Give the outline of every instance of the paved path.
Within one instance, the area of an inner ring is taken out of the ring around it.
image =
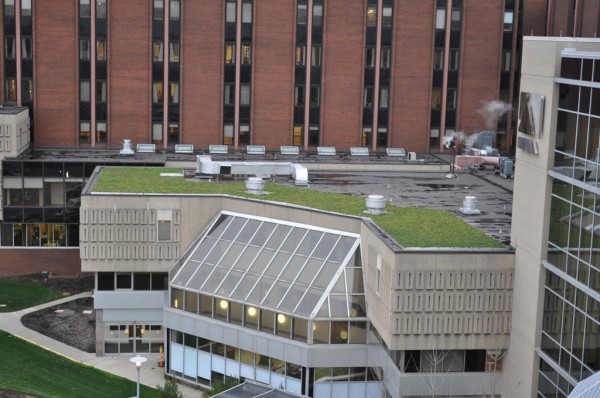
[[[78,363],[84,364],[137,382],[137,375],[136,368],[129,360],[133,355],[129,356],[125,355],[97,357],[94,353],[88,353],[52,339],[25,327],[21,321],[21,317],[29,313],[77,299],[92,296],[90,291],[15,312],[0,313],[0,329],[24,339],[43,348],[68,358]],[[164,368],[158,368],[159,354],[144,354],[149,360],[141,367],[140,378],[140,383],[152,387],[164,384]],[[185,398],[197,398],[207,396],[201,391],[179,383],[179,389]]]

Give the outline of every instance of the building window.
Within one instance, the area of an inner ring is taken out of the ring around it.
[[[15,38],[11,36],[7,36],[6,38],[5,36],[5,58],[8,59],[15,59],[16,57]]]
[[[245,1],[242,5],[242,23],[252,23],[252,3],[246,2]]]
[[[365,50],[365,67],[369,68],[373,68],[375,65],[375,48],[373,47],[367,47]]]
[[[387,87],[381,87],[380,89],[380,93],[379,104],[380,108],[388,108],[389,98],[389,88]]]
[[[132,274],[129,272],[117,272],[116,275],[116,289],[132,289]]]
[[[450,110],[454,110],[456,109],[456,105],[457,93],[456,89],[448,89],[447,94],[447,109]]]
[[[322,26],[323,20],[323,6],[321,5],[314,5],[313,8],[313,18],[312,22],[313,26]]]
[[[310,89],[310,106],[314,106],[315,107],[319,106],[320,102],[320,87],[318,86],[311,86]]]
[[[504,72],[509,72],[511,68],[511,51],[503,51],[501,63],[501,71]]]
[[[4,3],[4,16],[14,16],[15,14],[15,5],[14,0],[5,0]]]
[[[89,61],[91,56],[91,52],[90,41],[89,39],[81,39],[80,42],[80,49],[79,47],[80,53],[80,60],[85,61]]]
[[[436,110],[437,109],[441,109],[442,93],[442,89],[440,88],[433,88],[432,91],[432,109]]]
[[[169,210],[157,210],[157,241],[171,241],[171,232],[172,212]]]
[[[382,12],[382,28],[388,28],[392,27],[392,8],[390,7],[383,7]]]
[[[96,42],[96,59],[99,61],[105,61],[106,59],[106,41],[103,39],[98,39]]]
[[[80,81],[80,102],[89,102],[91,98],[90,89],[90,82],[88,81]]]
[[[240,105],[245,106],[251,105],[250,104],[250,85],[246,84],[242,84],[241,86],[240,84]]]
[[[153,143],[157,144],[162,144],[163,140],[163,127],[162,123],[153,123],[152,128],[152,139]]]
[[[513,11],[505,11],[504,16],[504,30],[505,32],[509,32],[513,30]]]
[[[163,42],[161,41],[154,41],[153,44],[153,62],[163,62]]]
[[[96,0],[96,18],[101,19],[106,19],[107,15],[107,5],[106,0]]]
[[[233,43],[226,43],[225,46],[225,64],[234,64],[235,62],[235,44]]]
[[[321,45],[313,45],[312,47],[311,66],[315,67],[319,67],[321,66],[322,58],[322,49]]]
[[[374,97],[373,92],[373,87],[365,87],[364,90],[364,95],[363,104],[364,108],[372,108],[373,106]]]
[[[226,83],[224,86],[224,104],[227,105],[234,105],[235,97],[235,86],[234,84]]]
[[[298,85],[296,86],[295,87],[295,91],[294,102],[295,106],[303,106],[305,102],[304,97],[305,99],[304,92],[304,86]]]
[[[242,64],[250,64],[251,62],[251,44],[249,43],[243,43],[242,46]]]
[[[233,138],[234,132],[233,125],[224,125],[223,136],[223,143],[229,145],[233,144]]]
[[[306,25],[307,23],[307,4],[298,4],[297,9],[297,24],[300,25]]]
[[[22,37],[21,42],[22,43],[21,48],[21,55],[22,59],[32,59],[32,41],[31,37]]]
[[[33,100],[33,83],[32,79],[28,78],[24,79],[22,79],[22,98],[24,101],[28,101]]]
[[[178,143],[179,138],[179,124],[177,123],[170,123],[169,122],[167,131],[168,133],[168,143]]]
[[[434,50],[433,63],[433,69],[435,70],[439,70],[443,69],[444,55],[444,50],[441,48],[435,48]]]
[[[169,62],[178,63],[179,61],[179,42],[171,41],[169,44]]]
[[[170,9],[169,18],[170,20],[174,20],[176,21],[180,19],[180,1],[178,0],[170,0]]]
[[[161,82],[154,82],[153,85],[153,103],[162,103],[163,101],[163,83]]]
[[[371,6],[367,7],[366,23],[367,27],[374,27],[376,26],[377,18],[377,8],[373,6]]]
[[[391,66],[391,48],[387,47],[383,47],[381,48],[380,61],[380,67],[384,69],[389,69]]]
[[[250,131],[250,126],[246,124],[241,124],[239,128],[239,142],[242,143],[249,143]]]
[[[163,0],[154,0],[153,15],[153,19],[156,20],[163,20],[164,16],[164,9]]]
[[[296,46],[296,53],[295,62],[296,66],[303,66],[305,65],[306,47],[304,46]]]
[[[437,9],[436,12],[436,29],[441,30],[445,29],[446,21],[446,10],[444,9]]]
[[[302,145],[303,137],[303,127],[301,126],[294,126],[293,131],[293,145],[298,145],[296,146]]]
[[[79,3],[79,14],[80,18],[90,18],[90,0],[80,0]]]
[[[32,7],[31,0],[21,0],[21,16],[25,16],[30,17],[32,14]]]
[[[96,101],[99,102],[106,102],[106,81],[96,81]]]
[[[105,121],[100,121],[96,123],[96,142],[99,143],[106,143],[107,141],[107,125]]]
[[[382,259],[380,254],[377,254],[376,263],[376,274],[375,276],[376,278],[375,282],[376,294],[379,295],[381,291],[381,267]]]
[[[236,21],[236,2],[232,1],[228,1],[226,4],[226,23],[235,23]]]
[[[81,121],[80,124],[80,131],[79,135],[80,139],[80,143],[84,143],[89,144],[91,141],[91,125],[89,121]]]
[[[459,31],[461,26],[461,11],[457,9],[453,9],[451,15],[451,31]]]
[[[459,66],[459,59],[460,51],[457,49],[451,49],[449,52],[449,62],[448,69],[451,70],[458,70]]]
[[[177,82],[171,82],[169,85],[169,103],[174,104],[178,104],[179,102],[179,83]]]

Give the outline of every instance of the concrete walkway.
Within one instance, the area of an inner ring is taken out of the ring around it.
[[[90,291],[15,312],[0,313],[0,329],[17,336],[36,345],[77,362],[126,378],[133,381],[137,381],[137,373],[135,365],[128,360],[135,355],[126,355],[98,357],[93,353],[88,353],[52,339],[25,327],[21,321],[21,317],[29,313],[77,299],[92,296]],[[140,383],[154,388],[158,385],[164,386],[164,369],[158,366],[159,354],[142,354],[149,360],[141,367],[140,376]],[[185,398],[198,398],[207,396],[204,392],[179,383],[179,389]]]

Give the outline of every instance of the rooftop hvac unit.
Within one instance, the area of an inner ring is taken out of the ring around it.
[[[512,177],[514,173],[514,164],[512,160],[508,158],[504,157],[503,156],[500,160],[499,165],[499,173],[502,177],[507,178],[512,178]]]

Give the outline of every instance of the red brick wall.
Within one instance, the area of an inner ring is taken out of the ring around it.
[[[435,8],[435,1],[397,0],[394,12],[394,24],[395,34],[393,41],[392,95],[389,112],[390,123],[389,134],[389,147],[402,147],[409,151],[428,151],[429,141],[430,100],[432,85],[432,72],[433,40]]]
[[[36,130],[35,134],[36,146],[78,146],[78,66],[77,49],[78,45],[77,32],[77,2],[73,0],[54,0],[52,1],[37,1],[33,7],[35,24],[34,35],[34,90],[34,102]]]
[[[182,98],[180,107],[181,123],[181,142],[206,148],[211,144],[220,144],[222,140],[222,89],[224,58],[224,2],[212,0],[194,0],[182,3],[182,66],[180,84]]]
[[[364,33],[366,5],[364,1],[326,0],[324,9],[324,35],[321,116],[322,114],[321,133],[321,145],[342,148],[346,148],[359,145],[362,127],[362,85],[364,69]]]
[[[518,0],[523,4],[522,21],[522,31],[525,36],[546,36],[546,30],[547,0]]]
[[[292,145],[294,82],[295,20],[295,1],[269,0],[255,1],[254,62],[253,67],[260,73],[255,73],[252,85],[252,125],[251,133],[253,142],[266,145],[268,149],[278,149],[282,145]]]
[[[67,249],[37,249],[3,248],[0,249],[0,257],[3,259],[0,262],[0,276],[28,275],[47,271],[57,276],[76,276],[81,270],[81,265],[79,248]]]
[[[130,0],[126,1],[113,1],[109,3],[109,10],[108,83],[108,96],[109,104],[108,129],[109,147],[121,147],[124,139],[131,139],[134,146],[138,143],[149,143],[151,135],[151,59],[152,27],[151,22],[152,8],[152,2],[145,0]]]
[[[458,130],[469,134],[488,129],[496,130],[496,121],[492,125],[480,111],[486,102],[498,99],[500,82],[500,63],[502,51],[501,45],[503,30],[503,21],[504,13],[502,0],[488,0],[484,2],[465,2],[463,8],[463,41],[461,45],[462,56],[460,62],[458,117],[456,126]]]
[[[581,7],[581,26],[579,32],[580,32],[579,37],[598,37],[600,34],[600,2],[597,0],[583,0]]]
[[[552,4],[553,9],[551,17],[552,21],[552,29],[549,35],[556,36],[572,36],[573,24],[573,2],[576,0],[549,0],[549,4]]]

